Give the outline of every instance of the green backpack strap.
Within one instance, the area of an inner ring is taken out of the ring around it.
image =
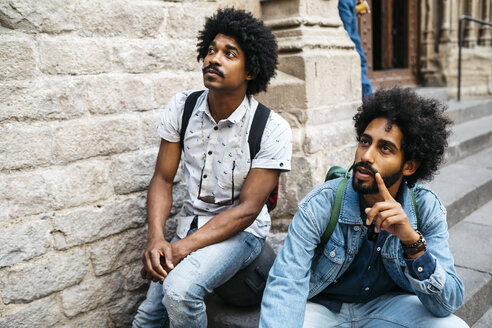
[[[417,230],[421,231],[420,230],[420,222],[419,218],[418,209],[415,196],[413,189],[414,188],[409,188],[412,199],[412,201],[415,213],[416,213],[417,223]]]
[[[334,203],[332,209],[329,223],[321,238],[320,247],[324,247],[330,238],[336,226],[340,212],[344,193],[350,175],[349,173],[352,167],[351,165],[346,171],[345,169],[344,178],[340,182],[337,188]]]

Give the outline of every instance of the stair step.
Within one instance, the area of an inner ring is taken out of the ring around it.
[[[446,151],[445,158],[447,164],[453,163],[459,160],[476,153],[488,147],[492,146],[492,115],[483,117],[453,126],[453,133],[450,137],[449,141],[449,145]]]
[[[460,124],[470,120],[478,119],[478,118],[490,115],[492,115],[492,99],[486,99],[468,100],[460,102],[453,100],[447,102],[448,108],[446,112],[447,116],[452,119],[455,124]]]
[[[488,328],[492,327],[492,305],[487,312],[471,327],[473,328]]]
[[[451,227],[463,219],[486,203],[491,199],[492,191],[492,146],[473,155],[442,168],[434,180],[427,184],[439,197],[447,210],[448,218],[448,226]]]
[[[465,286],[465,298],[463,304],[455,313],[462,318],[471,326],[476,322],[490,309],[492,301],[492,257],[492,223],[490,216],[492,209],[492,200],[468,216],[461,222],[457,224],[449,230],[449,245],[454,257],[458,273]]]

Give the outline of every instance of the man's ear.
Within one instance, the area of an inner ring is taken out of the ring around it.
[[[420,165],[420,162],[419,162],[415,160],[409,160],[405,162],[403,166],[403,175],[406,176],[410,176],[416,172]]]
[[[249,80],[253,80],[256,76],[252,75],[253,74],[248,73],[246,77],[246,80],[251,81]]]

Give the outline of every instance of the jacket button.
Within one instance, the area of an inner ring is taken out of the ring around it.
[[[356,231],[356,232],[360,230],[360,226],[356,226],[358,225],[354,226],[354,231]]]
[[[423,270],[423,268],[422,267],[418,267],[417,270],[418,272],[422,272]]]
[[[336,252],[335,251],[331,251],[330,253],[330,257],[335,257],[336,256]]]

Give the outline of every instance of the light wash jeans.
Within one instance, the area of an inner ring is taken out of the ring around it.
[[[179,327],[191,328],[196,327],[207,327],[207,318],[205,308],[204,297],[232,277],[238,271],[253,261],[260,252],[265,239],[259,238],[248,232],[242,231],[225,241],[202,248],[188,255],[168,274],[163,284],[152,282],[149,288],[146,298],[139,307],[133,322],[133,327],[165,327],[169,324],[170,328]],[[176,236],[172,242],[179,240]]]
[[[445,317],[437,317],[432,314],[425,308],[416,295],[405,293],[388,293],[369,302],[365,303],[343,303],[340,313],[333,313],[324,306],[313,302],[307,302],[304,320],[303,328],[347,327],[347,328],[372,327],[376,328],[393,327],[401,327],[418,328],[422,327],[437,328],[464,328],[469,326],[463,320],[452,314]]]

